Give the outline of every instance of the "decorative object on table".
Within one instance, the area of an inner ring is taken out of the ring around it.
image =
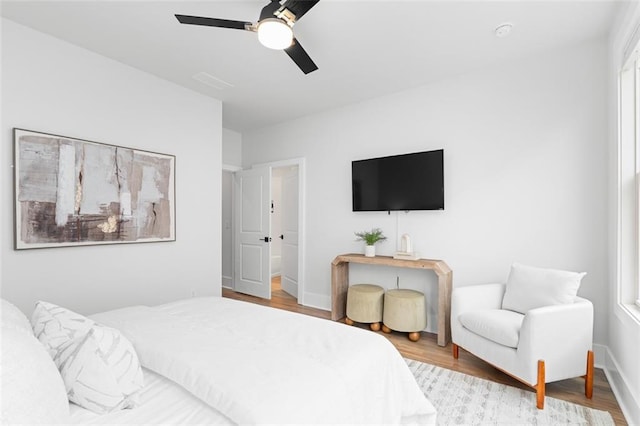
[[[418,291],[407,289],[391,289],[386,292],[384,298],[384,307],[382,331],[386,333],[393,331],[408,332],[408,339],[416,343],[420,338],[420,332],[425,328],[427,324],[424,293]]]
[[[403,234],[401,238],[401,249],[394,254],[394,259],[407,260],[418,260],[419,257],[418,253],[414,252],[413,249],[410,236],[407,234]]]
[[[544,409],[546,383],[577,377],[585,377],[585,396],[592,399],[594,370],[593,333],[593,303],[576,295],[584,273],[539,268],[513,263],[506,283],[470,285],[456,288],[451,297],[451,327],[454,358],[458,358],[460,347],[536,390],[536,407]]]
[[[345,323],[352,326],[355,322],[364,323],[368,323],[372,331],[380,331],[381,323],[383,316],[383,307],[384,289],[378,285],[368,284],[354,284],[349,287],[347,295],[347,302]]]
[[[387,237],[383,235],[382,229],[378,228],[374,228],[370,231],[357,232],[354,234],[358,237],[356,241],[363,241],[366,243],[365,250],[365,257],[375,257],[375,243],[386,240]]]
[[[175,241],[175,156],[14,128],[15,248],[20,249],[122,243]]]

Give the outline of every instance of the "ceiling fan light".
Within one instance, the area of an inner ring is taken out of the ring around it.
[[[290,26],[280,19],[274,18],[269,18],[260,21],[257,28],[258,38],[261,44],[268,48],[279,50],[283,50],[291,46],[293,39],[293,32]]]

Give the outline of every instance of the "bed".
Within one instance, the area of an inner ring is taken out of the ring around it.
[[[139,406],[134,409],[117,410],[103,414],[99,414],[73,403],[69,403],[70,415],[69,424],[86,425],[119,425],[124,424],[137,425],[152,424],[179,425],[231,425],[236,424],[221,413],[195,397],[183,388],[165,377],[143,367],[144,381],[144,387],[141,393]]]
[[[69,423],[84,424],[309,424],[435,424],[436,411],[420,390],[402,357],[386,338],[369,331],[322,319],[219,297],[188,299],[153,307],[135,306],[92,315],[88,321],[106,329],[116,330],[134,348],[144,382],[135,395],[135,408],[127,409],[123,406],[101,413],[68,403]],[[56,361],[55,365],[61,372],[67,364]],[[7,382],[3,365],[3,388]],[[3,397],[3,422],[6,407]],[[3,338],[3,359],[6,346]],[[3,336],[5,324],[3,311]]]

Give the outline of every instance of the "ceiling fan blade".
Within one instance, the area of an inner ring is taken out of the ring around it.
[[[305,74],[312,72],[318,69],[317,65],[313,61],[306,52],[297,40],[294,37],[292,45],[284,50],[287,54],[298,66]]]
[[[291,11],[296,17],[296,22],[314,6],[321,0],[288,0],[281,6]]]
[[[264,19],[268,18],[272,18],[274,17],[274,13],[281,7],[279,0],[271,0],[270,3],[263,7],[263,9],[262,9],[259,17],[259,21],[262,21]]]
[[[239,21],[223,19],[211,18],[194,16],[182,15],[176,14],[175,16],[179,22],[183,24],[200,25],[205,26],[226,28],[235,29],[246,30],[254,24],[251,22]]]

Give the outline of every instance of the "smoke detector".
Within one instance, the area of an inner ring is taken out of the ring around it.
[[[500,38],[505,37],[510,34],[511,31],[513,27],[513,24],[509,23],[503,23],[496,27],[494,31],[495,35]]]

